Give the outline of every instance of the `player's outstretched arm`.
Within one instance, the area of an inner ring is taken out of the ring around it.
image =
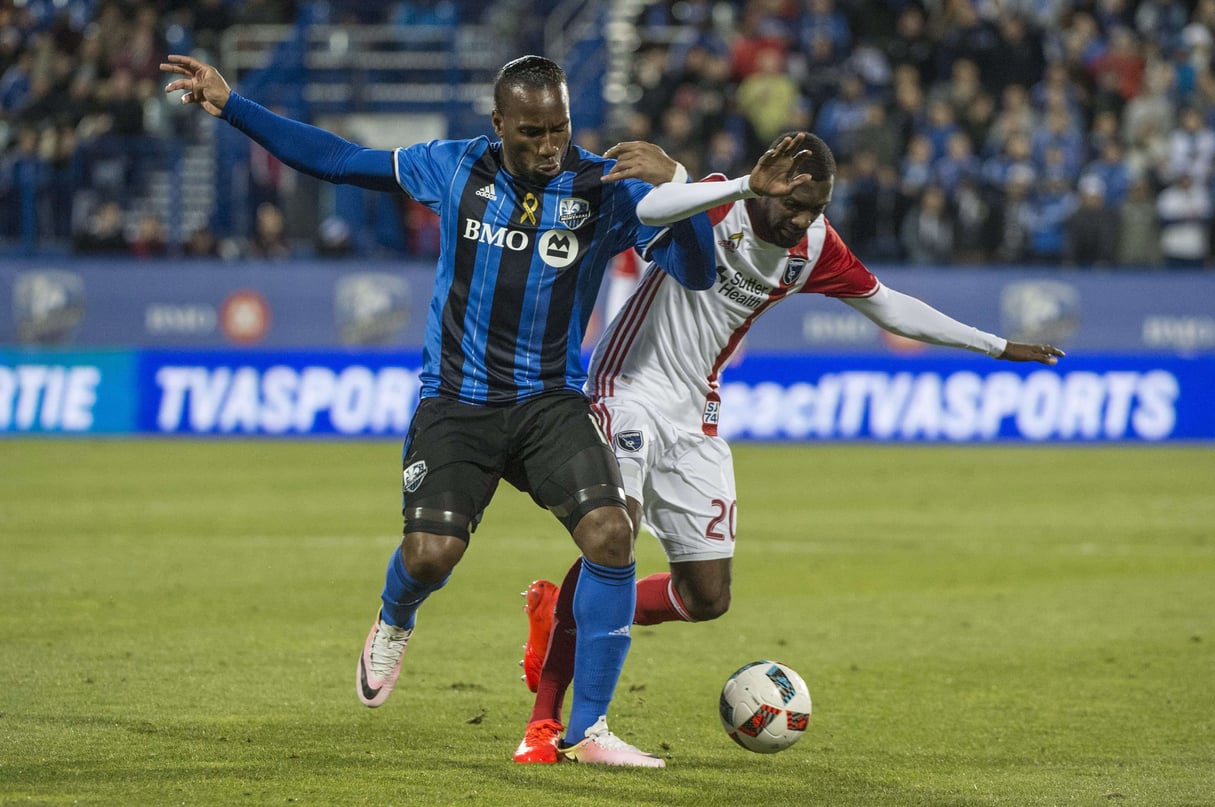
[[[1066,355],[1062,350],[1051,345],[1043,344],[1031,344],[1014,342],[1010,341],[998,359],[1017,362],[1036,362],[1052,366],[1057,364],[1058,359]]]
[[[1012,342],[955,320],[919,299],[892,289],[882,284],[867,298],[840,298],[885,330],[920,341],[982,352],[994,358],[1010,361],[1025,362],[1033,361],[1048,365],[1055,365],[1064,352],[1050,345],[1037,345]]]
[[[196,103],[209,113],[223,119],[261,145],[285,164],[295,169],[329,182],[355,185],[374,190],[399,192],[401,188],[396,181],[392,151],[365,148],[325,130],[278,115],[233,91],[215,68],[191,57],[173,54],[161,66],[162,70],[182,76],[166,85],[165,92],[183,91],[182,104]]]
[[[183,76],[170,82],[165,88],[166,93],[185,91],[180,102],[184,104],[195,103],[213,116],[220,117],[231,95],[231,89],[226,81],[216,68],[191,57],[183,55],[173,54],[167,56],[167,62],[160,64],[160,71]]]

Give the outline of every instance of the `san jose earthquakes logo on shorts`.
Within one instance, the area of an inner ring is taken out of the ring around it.
[[[622,450],[630,452],[637,452],[642,448],[643,442],[643,437],[640,431],[633,430],[618,433],[615,437],[616,445]]]
[[[426,476],[428,468],[425,460],[420,460],[403,469],[403,488],[404,492],[411,493],[416,491]]]
[[[573,230],[583,225],[589,218],[591,214],[590,205],[586,200],[576,197],[564,197],[559,200],[558,211],[558,220],[567,228]]]
[[[804,257],[790,256],[782,277],[782,285],[789,286],[795,282],[809,260]]]

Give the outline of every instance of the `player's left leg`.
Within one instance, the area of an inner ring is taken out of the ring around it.
[[[638,581],[638,590],[634,621],[638,625],[652,625],[672,621],[696,622],[713,620],[723,615],[729,609],[731,592],[732,557],[670,562],[669,572],[653,574]]]
[[[669,621],[705,621],[718,618],[729,609],[737,509],[732,457],[728,444],[721,438],[683,431],[655,460],[647,476],[643,515],[645,524],[661,544],[669,562],[670,571],[649,576],[639,581],[635,624],[656,624]]]

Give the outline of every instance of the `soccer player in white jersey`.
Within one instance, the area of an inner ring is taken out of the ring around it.
[[[797,293],[817,293],[838,298],[890,332],[919,340],[981,352],[998,359],[1054,365],[1063,352],[1052,346],[1011,342],[956,321],[919,300],[882,284],[851,251],[823,215],[834,186],[835,160],[828,146],[815,135],[801,132],[781,137],[747,175],[732,180],[718,174],[696,183],[667,182],[656,187],[637,206],[641,221],[661,226],[707,210],[716,241],[716,284],[708,291],[690,291],[675,283],[655,265],[647,268],[636,290],[606,330],[594,352],[586,388],[595,413],[618,458],[635,531],[643,522],[661,543],[669,561],[669,571],[638,580],[634,624],[709,620],[721,616],[729,606],[736,495],[730,448],[718,434],[720,374],[754,320],[775,304]],[[569,588],[578,580],[577,562],[560,586],[537,580],[526,593],[530,627],[524,662],[525,680],[537,696],[528,730],[514,757],[520,763],[556,763],[562,701],[574,669],[574,634]],[[630,142],[607,152],[618,160],[616,172],[627,175],[633,158],[656,146]]]

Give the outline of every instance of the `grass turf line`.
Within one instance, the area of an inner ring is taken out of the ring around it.
[[[570,538],[526,497],[504,485],[450,585],[424,607],[396,694],[379,711],[359,707],[352,691],[355,659],[375,610],[385,562],[399,532],[399,448],[382,442],[4,440],[0,450],[0,803],[193,804],[763,804],[886,805],[1209,804],[1215,789],[1215,568],[1215,454],[1206,447],[1095,447],[735,446],[740,505],[733,610],[715,623],[638,628],[611,717],[623,737],[669,759],[665,772],[516,766],[509,761],[531,704],[515,665],[526,630],[519,593],[536,576],[559,578],[575,555]],[[775,756],[748,755],[725,737],[716,718],[717,689],[735,667],[759,657],[777,657],[802,672],[816,704],[810,732],[795,748]],[[638,545],[640,575],[664,567],[655,542],[644,534]]]

